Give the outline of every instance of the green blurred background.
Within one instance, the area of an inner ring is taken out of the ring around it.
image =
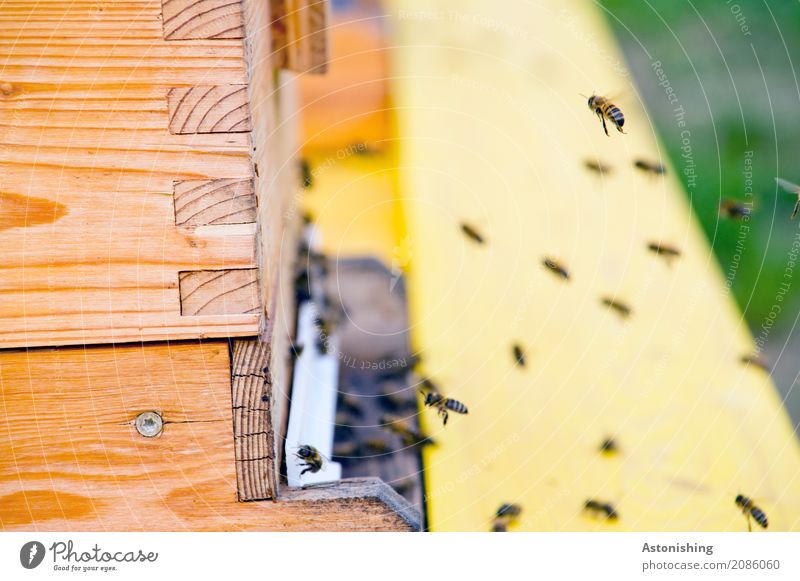
[[[800,130],[800,87],[795,64],[800,65],[800,4],[795,0],[599,0],[608,21],[625,54],[634,81],[680,179],[688,186],[689,179],[680,172],[686,164],[681,157],[681,131],[689,129],[697,179],[695,187],[685,189],[754,337],[763,339],[763,354],[773,367],[773,376],[796,425],[800,425],[800,389],[793,389],[798,377],[800,293],[800,263],[791,272],[785,273],[795,237],[800,231],[800,219],[789,221],[795,198],[776,189],[775,175],[800,184]],[[752,151],[752,200],[756,206],[747,225],[719,218],[720,199],[729,198],[745,201],[745,151]],[[680,103],[670,103],[651,65],[659,60]],[[674,110],[680,104],[685,110],[686,128],[678,127]],[[791,284],[782,302],[776,299],[781,283]],[[777,317],[769,315],[777,303],[781,310]]]

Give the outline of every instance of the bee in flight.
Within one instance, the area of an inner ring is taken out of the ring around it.
[[[564,266],[555,260],[548,257],[545,257],[542,262],[545,267],[552,272],[565,280],[569,280],[570,276],[568,272]]]
[[[768,520],[766,514],[760,508],[756,506],[750,498],[740,494],[735,497],[735,503],[746,517],[748,525],[748,530],[752,533],[752,526],[750,520],[751,516],[764,530],[768,527]]]
[[[584,502],[584,510],[599,518],[603,518],[609,521],[615,521],[620,517],[611,503],[604,503],[594,499],[590,499]]]
[[[522,346],[518,344],[514,344],[512,349],[513,353],[514,360],[517,365],[521,367],[525,367],[526,363],[525,354]]]
[[[611,298],[607,297],[602,297],[602,304],[618,313],[617,314],[623,318],[629,318],[632,312],[631,308],[627,305],[621,302]]]
[[[301,476],[308,472],[315,473],[319,472],[323,466],[323,455],[313,446],[307,444],[301,446],[295,455],[302,461],[301,465],[305,467],[300,474]]]
[[[794,219],[798,213],[800,209],[800,186],[788,181],[778,177],[775,177],[776,181],[779,186],[788,192],[796,196],[797,198],[795,205],[791,214],[790,219]]]
[[[498,509],[493,520],[492,532],[507,532],[509,526],[517,521],[522,511],[522,507],[517,504],[503,503]]]
[[[442,395],[437,391],[428,391],[425,397],[424,405],[431,407],[436,407],[438,415],[442,417],[444,426],[446,426],[450,412],[461,414],[468,414],[468,409],[464,404],[456,400]]]
[[[462,232],[470,239],[475,242],[480,244],[484,244],[485,240],[483,236],[472,226],[462,222],[461,227]]]
[[[606,120],[613,124],[620,133],[624,133],[623,126],[625,122],[624,116],[621,110],[608,99],[605,97],[597,95],[593,95],[588,98],[588,108],[595,113],[602,122],[603,129],[608,137],[609,133],[607,127]]]
[[[741,363],[747,365],[751,365],[759,368],[768,373],[770,372],[770,368],[768,363],[766,359],[761,356],[757,354],[749,354],[743,355],[740,359]]]
[[[604,440],[601,444],[599,450],[603,454],[609,456],[615,455],[619,451],[615,440],[609,437]]]
[[[672,259],[680,257],[681,253],[678,249],[672,246],[661,243],[653,242],[648,244],[648,249],[656,254],[664,257],[668,264],[671,264]]]
[[[730,219],[736,220],[740,220],[751,215],[752,211],[751,207],[739,201],[731,199],[723,199],[720,204],[719,211],[720,216]]]
[[[596,173],[601,175],[610,173],[612,169],[609,165],[596,160],[588,159],[584,161],[584,166],[589,170]]]
[[[649,161],[641,159],[634,160],[634,167],[648,173],[655,175],[664,175],[667,171],[665,166],[661,163]]]

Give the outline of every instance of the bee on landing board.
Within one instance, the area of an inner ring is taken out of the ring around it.
[[[296,456],[302,461],[301,465],[305,467],[300,474],[302,477],[306,472],[317,473],[323,468],[323,455],[314,447],[310,445],[302,445],[297,451]]]
[[[649,161],[641,159],[634,160],[634,167],[643,171],[649,173],[653,175],[662,175],[666,174],[666,168],[663,164],[656,162]]]
[[[800,186],[779,177],[775,177],[776,181],[779,186],[788,192],[796,196],[797,199],[795,205],[791,214],[790,219],[794,219],[798,213],[800,209]]]
[[[449,412],[461,414],[468,414],[468,408],[461,402],[451,398],[445,397],[436,391],[428,391],[425,398],[425,406],[437,408],[437,413],[443,420],[443,425],[446,426],[449,416]]]
[[[754,503],[749,497],[740,494],[735,497],[735,503],[746,517],[748,525],[748,531],[752,532],[751,518],[765,530],[768,526],[768,520],[766,514],[758,507]]]
[[[733,220],[740,220],[751,216],[753,207],[737,200],[727,198],[722,200],[720,204],[719,211],[719,216]]]
[[[609,132],[607,128],[606,119],[621,133],[625,133],[623,127],[625,120],[624,115],[620,109],[607,98],[599,95],[592,95],[588,100],[588,108],[593,111],[602,122],[602,125],[606,135],[608,136]]]
[[[498,509],[493,520],[492,532],[507,532],[509,526],[515,523],[519,517],[522,511],[522,507],[517,504],[503,503]]]
[[[604,503],[594,499],[590,499],[584,502],[584,510],[597,518],[601,518],[611,522],[618,520],[619,516],[615,509],[611,503]]]

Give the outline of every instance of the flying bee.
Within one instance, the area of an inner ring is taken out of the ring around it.
[[[570,276],[568,272],[564,266],[555,260],[548,257],[545,257],[542,262],[545,267],[552,272],[565,280],[569,280]]]
[[[301,465],[306,467],[300,473],[301,476],[308,472],[315,473],[319,472],[323,466],[323,455],[313,446],[307,444],[301,446],[295,455],[302,461]]]
[[[308,189],[312,187],[314,182],[313,178],[313,174],[311,169],[310,164],[307,159],[303,158],[299,160],[299,166],[301,177],[301,184],[304,189]]]
[[[383,428],[390,432],[400,436],[405,446],[428,445],[433,445],[434,441],[425,435],[411,428],[406,421],[398,416],[390,414],[385,414],[380,419]]]
[[[594,499],[590,499],[584,502],[584,510],[590,513],[597,518],[603,518],[609,521],[615,521],[620,517],[611,503],[604,503]]]
[[[421,386],[420,391],[424,394],[428,392],[439,392],[438,386],[428,377],[420,377],[420,384]]]
[[[665,166],[661,163],[655,162],[639,159],[635,160],[634,165],[636,168],[648,173],[655,175],[664,175],[667,171]]]
[[[485,240],[483,236],[473,227],[465,223],[461,223],[461,230],[467,237],[475,242],[480,244],[484,244]]]
[[[723,199],[720,204],[719,211],[719,215],[728,219],[739,220],[748,217],[752,214],[752,207],[736,200],[730,199]]]
[[[764,530],[768,527],[768,520],[764,511],[757,507],[751,499],[741,494],[738,494],[735,499],[735,503],[746,517],[748,525],[748,531],[752,533],[752,526],[750,520],[751,516]]]
[[[601,444],[599,450],[602,454],[610,456],[614,455],[618,452],[618,448],[616,442],[613,438],[606,438]]]
[[[791,214],[790,219],[794,219],[798,213],[800,209],[800,186],[779,177],[776,177],[775,179],[778,185],[785,190],[791,194],[795,195],[797,199],[795,205]]]
[[[515,523],[521,514],[522,510],[521,506],[517,504],[503,503],[497,510],[494,519],[493,519],[492,532],[507,532],[508,526]]]
[[[588,159],[584,161],[584,166],[589,170],[598,174],[602,175],[610,173],[612,170],[611,166],[608,165],[596,160]]]
[[[604,305],[615,311],[619,315],[623,318],[628,318],[632,312],[631,308],[627,305],[621,302],[611,298],[607,297],[603,297],[601,300],[603,305]]]
[[[340,393],[337,402],[339,408],[343,411],[358,417],[363,416],[363,409],[357,397],[351,394],[345,393]]]
[[[740,359],[741,363],[747,365],[751,365],[759,368],[768,373],[770,372],[769,364],[764,358],[757,354],[749,354],[743,355]]]
[[[351,440],[340,442],[335,443],[333,451],[334,456],[341,459],[350,458],[356,456],[359,450],[359,444]]]
[[[468,408],[461,402],[451,398],[442,396],[439,392],[433,391],[429,391],[426,395],[424,404],[429,407],[435,407],[439,416],[443,418],[443,425],[446,425],[451,411],[460,414],[468,414]]]
[[[410,391],[395,391],[394,389],[384,388],[381,393],[379,401],[385,409],[392,411],[415,410],[417,407],[417,402],[415,398],[409,397]]]
[[[372,438],[364,441],[361,445],[359,449],[362,455],[367,456],[381,455],[389,453],[392,451],[391,446],[384,441],[378,438]]]
[[[523,348],[518,344],[514,344],[512,349],[513,353],[513,357],[516,364],[521,367],[525,367],[526,363],[525,354]]]
[[[669,265],[674,258],[680,257],[681,251],[675,247],[661,243],[655,242],[648,243],[648,249],[658,255],[663,256]]]
[[[606,135],[609,135],[606,123],[606,118],[621,133],[625,133],[623,129],[625,119],[622,111],[607,98],[599,95],[592,95],[588,100],[588,108],[593,111],[602,122],[602,125]]]

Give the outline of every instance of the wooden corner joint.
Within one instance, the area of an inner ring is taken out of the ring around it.
[[[163,36],[165,40],[218,39],[240,39],[244,37],[244,27],[241,0],[162,0],[162,16]]]
[[[199,86],[172,88],[167,95],[169,115],[169,129],[172,134],[205,134],[228,133],[245,133],[251,130],[247,85],[242,84]]]

